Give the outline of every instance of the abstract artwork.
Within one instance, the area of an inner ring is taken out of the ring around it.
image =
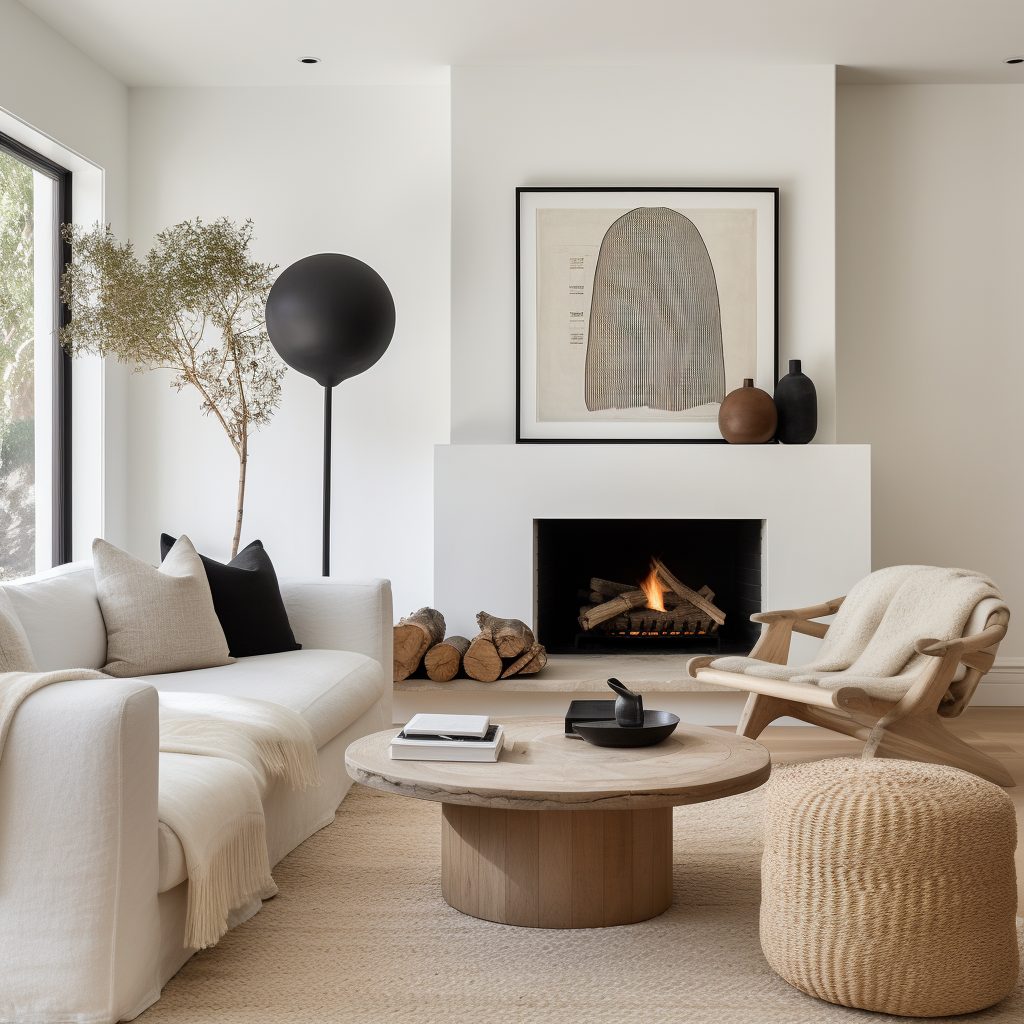
[[[518,350],[517,441],[722,441],[716,422],[720,402],[748,376],[771,392],[776,376],[776,189],[524,189],[518,189]]]

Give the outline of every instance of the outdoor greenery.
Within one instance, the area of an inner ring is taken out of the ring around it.
[[[34,303],[33,172],[29,166],[0,150],[0,580],[35,572],[34,357]]]
[[[231,554],[237,554],[241,531],[250,432],[268,422],[279,403],[284,367],[272,349],[264,323],[265,305],[276,267],[251,259],[252,221],[237,226],[225,217],[205,225],[200,219],[179,223],[160,233],[147,256],[139,260],[130,241],[122,245],[109,229],[96,225],[92,230],[65,227],[65,237],[72,243],[72,263],[61,280],[62,299],[71,309],[70,325],[61,329],[61,342],[70,354],[94,353],[133,365],[136,370],[163,368],[175,371],[171,383],[179,392],[188,385],[199,391],[201,412],[214,417],[225,431],[239,459],[238,493]]]

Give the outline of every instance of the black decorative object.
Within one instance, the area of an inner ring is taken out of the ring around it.
[[[643,696],[628,689],[618,679],[609,678],[606,683],[617,695],[615,702],[615,719],[618,725],[625,727],[641,727],[644,723]]]
[[[675,729],[680,720],[677,715],[664,711],[649,710],[644,712],[644,721],[642,725],[625,727],[621,726],[615,721],[583,722],[574,724],[574,730],[586,741],[597,746],[627,748],[653,746],[666,740]]]
[[[615,714],[615,700],[572,700],[565,717],[565,735],[570,737],[583,738],[574,732],[573,726],[578,722],[589,722],[607,720]]]
[[[283,601],[274,567],[261,542],[257,539],[243,549],[227,565],[200,554],[209,583],[215,610],[225,634],[230,654],[235,658],[302,649],[295,640]],[[161,534],[161,559],[165,558],[176,540],[168,534]]]
[[[378,273],[357,258],[337,253],[322,253],[302,259],[285,269],[272,287],[266,306],[266,323],[271,342],[283,360],[294,369],[317,380],[324,388],[324,403],[323,576],[329,576],[330,546],[331,438],[332,389],[336,385],[367,370],[379,360],[389,346],[396,325],[395,305],[389,289]]]
[[[680,720],[676,715],[661,711],[644,711],[642,695],[632,691],[615,678],[608,678],[607,683],[617,695],[614,705],[615,720],[575,720],[571,728],[587,742],[600,746],[625,748],[651,746],[664,741],[674,731]],[[613,703],[593,701],[585,703],[596,705]]]
[[[811,442],[817,430],[817,410],[816,389],[811,379],[801,372],[801,360],[791,359],[789,363],[789,373],[776,384],[774,398],[778,419],[776,439],[784,444],[806,444]]]

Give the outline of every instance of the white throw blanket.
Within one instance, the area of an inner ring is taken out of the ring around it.
[[[214,944],[227,930],[228,914],[257,898],[267,898],[277,891],[269,870],[262,798],[271,779],[281,777],[297,790],[322,784],[312,732],[303,718],[286,707],[263,701],[197,693],[160,693],[160,778],[158,816],[178,836],[184,851],[189,880],[185,946],[199,949]],[[82,668],[45,672],[0,672],[0,757],[18,706],[33,692],[52,683],[75,680],[102,680],[111,678],[101,672]]]
[[[262,798],[271,779],[281,777],[297,790],[322,784],[313,736],[307,723],[294,711],[272,702],[199,693],[160,692],[160,819],[176,833],[183,846],[189,882],[185,937],[186,947],[202,948],[214,944],[228,929],[228,913],[257,897],[264,900],[277,893],[268,862]]]
[[[813,663],[800,666],[777,665],[745,657],[719,658],[710,667],[765,678],[811,683],[830,690],[854,685],[881,699],[901,700],[930,658],[915,651],[915,643],[922,639],[952,640],[961,637],[973,609],[985,598],[1002,598],[994,584],[981,574],[961,569],[911,565],[891,567],[871,574],[853,588],[837,614]]]
[[[12,672],[0,673],[0,758],[15,714],[21,703],[32,693],[50,684],[64,681],[104,679],[109,678],[102,672],[84,669],[68,669],[48,672]]]

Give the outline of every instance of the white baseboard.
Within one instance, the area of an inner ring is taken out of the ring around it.
[[[981,682],[971,702],[972,706],[1024,706],[1024,658],[1016,657],[997,658],[993,667]]]

